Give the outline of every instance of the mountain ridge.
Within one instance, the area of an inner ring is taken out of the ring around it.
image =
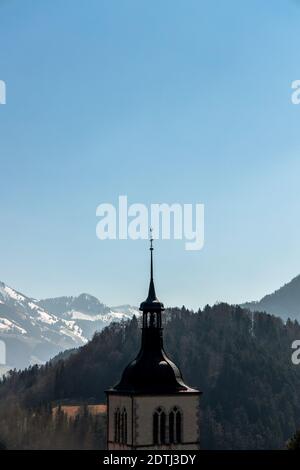
[[[6,361],[0,359],[0,373],[6,372],[8,368],[23,368],[33,364],[42,364],[66,349],[72,349],[84,345],[90,339],[96,331],[100,331],[113,321],[120,321],[128,319],[138,312],[136,308],[131,306],[116,307],[115,311],[101,302],[95,297],[85,293],[75,296],[69,296],[38,300],[29,297],[0,281],[0,340],[5,344],[6,352]]]
[[[7,363],[3,364],[0,357],[0,374],[6,372],[8,368],[23,368],[33,364],[41,364],[65,350],[77,348],[85,344],[96,332],[101,330],[113,322],[119,322],[130,319],[135,315],[140,315],[138,308],[127,304],[111,307],[107,306],[96,297],[87,293],[82,293],[77,296],[62,296],[38,300],[27,296],[0,281],[0,340],[5,343],[7,351]],[[271,294],[264,296],[260,301],[246,302],[240,306],[251,311],[263,311],[281,317],[285,322],[288,318],[300,320],[300,274]]]
[[[286,321],[289,318],[295,320],[295,319],[300,320],[300,275],[298,275],[273,292],[264,296],[258,301],[246,302],[240,305],[244,308],[247,308],[252,311],[264,311],[279,316]]]

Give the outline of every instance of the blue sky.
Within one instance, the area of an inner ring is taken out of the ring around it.
[[[144,241],[101,241],[96,238],[96,206],[102,202],[117,203],[119,194],[126,194],[130,203],[205,203],[205,247],[199,252],[185,252],[183,241],[160,241],[156,243],[155,261],[157,292],[165,304],[196,307],[222,300],[235,303],[260,298],[300,273],[300,252],[299,241],[300,107],[291,104],[291,82],[300,78],[299,47],[300,2],[279,0],[225,1],[169,0],[148,2],[139,0],[63,0],[42,1],[0,0],[0,78],[7,84],[7,104],[0,107],[0,230],[0,279],[28,295],[39,297],[92,293],[110,305],[124,303],[138,304],[145,297],[148,280],[148,244]]]

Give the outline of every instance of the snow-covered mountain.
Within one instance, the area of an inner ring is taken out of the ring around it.
[[[0,282],[0,372],[9,368],[22,368],[37,363],[42,363],[64,350],[80,346],[86,343],[93,335],[97,331],[101,330],[111,322],[131,318],[134,314],[138,314],[138,310],[128,305],[110,308],[101,303],[98,299],[88,294],[82,294],[77,297],[63,297],[40,300],[33,299]],[[4,359],[3,349],[7,351]]]
[[[100,302],[96,297],[84,293],[76,297],[62,297],[46,299],[39,301],[39,305],[48,311],[68,321],[74,321],[80,328],[85,336],[89,339],[91,338],[95,331],[99,331],[112,322],[126,320],[131,318],[135,315],[139,315],[138,309],[129,305],[125,305],[114,307],[109,307]]]

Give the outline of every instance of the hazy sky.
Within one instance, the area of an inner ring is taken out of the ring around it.
[[[148,283],[148,243],[144,241],[101,241],[96,238],[96,206],[102,202],[116,203],[119,195],[126,194],[130,203],[205,203],[205,247],[199,252],[185,252],[183,241],[160,241],[156,243],[155,262],[157,292],[164,304],[196,307],[222,300],[234,303],[259,298],[300,273],[300,158],[300,106],[291,104],[291,82],[300,78],[299,44],[300,4],[295,0],[208,1],[74,0],[0,0],[0,78],[7,84],[7,105],[0,105],[0,237],[0,279],[28,295],[39,297],[92,293],[109,305],[124,303],[138,304],[145,297]]]

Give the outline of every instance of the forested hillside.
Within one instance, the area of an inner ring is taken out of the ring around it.
[[[185,379],[188,384],[199,388],[203,393],[201,400],[201,446],[207,449],[261,449],[282,448],[300,425],[300,367],[291,364],[291,342],[300,338],[300,327],[298,323],[289,321],[285,324],[279,318],[263,313],[252,313],[239,307],[219,304],[194,313],[185,309],[172,309],[166,313],[165,338],[165,347],[168,353],[181,368]],[[65,359],[19,372],[13,372],[0,384],[0,440],[10,448],[16,440],[20,448],[26,445],[20,436],[24,431],[24,419],[28,428],[26,446],[30,447],[30,425],[33,413],[36,419],[43,414],[46,418],[40,418],[37,426],[50,432],[47,446],[55,447],[55,430],[49,429],[49,404],[62,401],[105,402],[104,391],[118,380],[123,368],[139,351],[140,331],[136,317],[130,321],[120,324],[113,324],[94,336],[93,340]],[[91,424],[86,437],[89,447],[102,447],[105,440],[103,423],[99,426]],[[44,447],[36,435],[31,439],[35,448]],[[70,438],[66,447],[77,446]],[[69,429],[65,429],[65,433],[73,432]]]
[[[272,293],[265,296],[258,302],[251,302],[245,303],[242,307],[255,311],[265,311],[272,314],[277,315],[284,319],[290,318],[299,320],[300,316],[300,274],[289,282]]]

